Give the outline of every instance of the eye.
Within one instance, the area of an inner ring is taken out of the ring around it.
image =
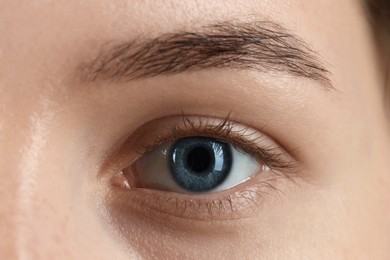
[[[261,131],[239,123],[228,116],[224,119],[208,118],[197,116],[182,116],[155,119],[141,126],[129,137],[116,157],[119,162],[111,161],[113,167],[122,169],[111,177],[111,184],[119,189],[113,189],[116,195],[110,197],[112,205],[119,209],[128,209],[129,214],[140,214],[158,222],[160,216],[167,215],[187,219],[207,220],[214,219],[235,219],[255,214],[254,210],[258,209],[258,203],[265,202],[264,195],[269,196],[290,185],[289,182],[297,168],[296,162],[282,146]]]
[[[133,168],[133,172],[128,172],[127,175],[132,174],[136,176],[128,178],[134,182],[130,186],[134,185],[138,187],[160,189],[177,192],[188,193],[213,192],[231,188],[239,184],[252,177],[261,170],[261,165],[253,156],[226,142],[218,139],[198,136],[193,136],[180,139],[176,141],[158,147],[136,162]]]

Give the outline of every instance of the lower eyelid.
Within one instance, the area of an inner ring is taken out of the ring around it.
[[[120,188],[114,189],[114,195],[110,196],[113,200],[108,202],[111,206],[119,207],[129,212],[138,214],[160,220],[159,216],[168,216],[174,218],[203,221],[224,221],[254,217],[257,213],[261,211],[263,205],[268,204],[271,198],[277,198],[281,193],[281,187],[286,187],[286,182],[292,182],[288,178],[273,175],[266,178],[254,178],[243,184],[239,185],[232,189],[219,192],[200,195],[192,195],[148,189],[140,189],[136,188],[132,189]]]

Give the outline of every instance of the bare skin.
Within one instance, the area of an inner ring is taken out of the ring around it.
[[[1,0],[0,5],[0,144],[2,153],[0,160],[0,259],[185,259],[387,259],[390,255],[390,130],[384,102],[385,72],[383,68],[383,53],[378,44],[359,1],[343,0],[305,1],[301,0],[253,1],[105,1],[101,0],[73,1],[23,1]],[[226,21],[241,24],[262,24],[266,21],[281,25],[285,31],[301,40],[324,71],[324,78],[313,77],[315,71],[307,76],[292,72],[290,68],[279,64],[277,68],[206,67],[153,75],[147,77],[112,79],[110,73],[92,80],[83,78],[84,68],[109,47],[119,43],[137,40],[141,41],[185,31],[196,32]],[[149,187],[132,189],[129,175],[118,175],[143,156],[136,152],[139,148],[151,144],[153,136],[166,133],[173,122],[182,122],[183,115],[217,121],[230,120],[251,129],[280,150],[296,167],[292,170],[285,168],[261,172],[249,180],[225,190],[195,195]]]

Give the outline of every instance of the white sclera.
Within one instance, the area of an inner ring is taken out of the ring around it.
[[[169,150],[173,143],[169,143],[161,146],[143,157],[138,168],[138,176],[144,186],[150,188],[161,189],[175,192],[188,193],[193,193],[182,188],[176,183],[171,174],[168,162]],[[251,155],[234,147],[235,146],[229,144],[232,154],[232,167],[227,177],[222,183],[207,193],[225,190],[233,187],[251,178],[261,171],[261,164]]]

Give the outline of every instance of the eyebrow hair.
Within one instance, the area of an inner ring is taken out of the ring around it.
[[[201,27],[198,31],[191,32],[185,31],[163,34],[153,39],[145,39],[139,38],[135,40],[118,44],[104,50],[92,61],[82,64],[80,77],[82,81],[110,80],[115,81],[139,79],[205,69],[210,68],[223,68],[245,70],[257,70],[263,72],[283,72],[294,76],[312,79],[320,82],[327,87],[331,87],[331,82],[329,78],[329,72],[320,61],[318,55],[303,40],[289,32],[280,25],[269,21],[261,21],[259,22],[224,22]]]

